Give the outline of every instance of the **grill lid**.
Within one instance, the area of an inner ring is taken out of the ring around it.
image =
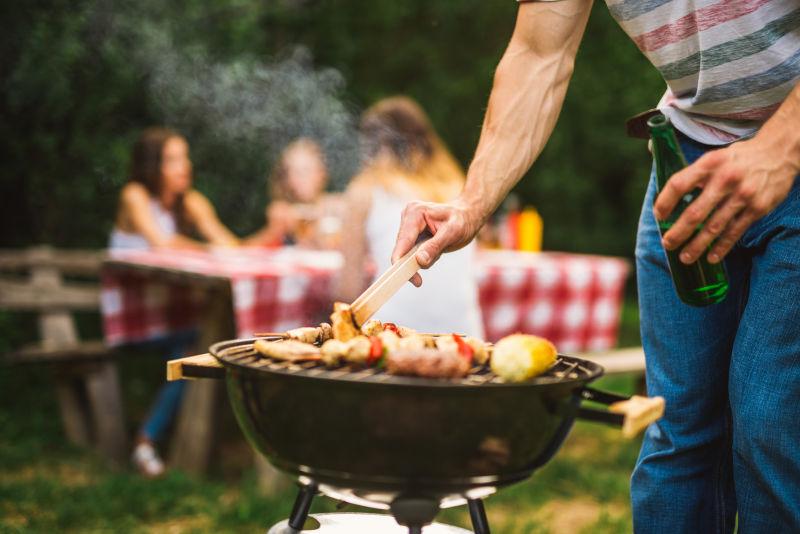
[[[471,369],[468,375],[462,378],[446,379],[437,379],[389,374],[383,368],[369,367],[357,367],[346,365],[329,368],[319,361],[296,362],[276,360],[262,355],[252,347],[256,339],[280,340],[280,337],[267,337],[225,341],[212,345],[209,350],[224,366],[244,370],[278,374],[315,379],[391,385],[438,387],[499,387],[540,386],[563,383],[589,381],[603,374],[603,368],[595,363],[574,357],[559,355],[554,365],[545,373],[525,382],[517,383],[507,382],[495,375],[488,366],[476,366]]]

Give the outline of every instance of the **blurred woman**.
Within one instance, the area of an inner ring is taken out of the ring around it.
[[[202,248],[203,244],[193,237],[198,236],[213,245],[232,246],[237,244],[237,239],[220,221],[213,207],[206,197],[192,187],[192,165],[187,141],[174,131],[165,128],[153,127],[145,130],[134,146],[129,180],[122,190],[115,225],[111,233],[110,248],[129,248],[143,249],[159,247],[182,248]]]
[[[246,244],[272,247],[295,244],[310,248],[335,248],[341,224],[342,202],[338,195],[325,193],[329,177],[323,152],[316,142],[307,138],[301,138],[289,144],[282,152],[269,178],[270,200],[266,210],[267,226],[246,240]]]
[[[343,245],[344,263],[339,288],[339,298],[350,303],[365,287],[364,273],[368,257],[372,258],[378,275],[388,268],[403,209],[410,200],[444,201],[452,199],[460,192],[465,180],[464,173],[435,132],[428,118],[417,103],[406,97],[394,97],[379,101],[363,113],[360,129],[364,158],[363,168],[347,189]],[[483,331],[478,301],[474,264],[475,245],[471,244],[463,249],[443,256],[425,275],[425,283],[420,289],[407,284],[378,311],[377,318],[427,332],[453,332],[482,337]]]
[[[192,165],[186,140],[171,129],[153,127],[145,130],[134,146],[128,183],[122,188],[115,226],[111,233],[109,247],[113,249],[145,249],[161,247],[178,248],[200,248],[204,245],[193,237],[198,234],[210,244],[224,246],[237,245],[237,239],[219,220],[212,205],[202,194],[192,188]],[[184,381],[164,383],[148,416],[139,432],[132,460],[141,473],[149,477],[160,476],[164,471],[164,465],[154,446],[165,434],[177,411],[183,394]],[[163,353],[169,359],[178,358],[187,354],[196,337],[195,331],[186,331],[147,343],[148,347]]]

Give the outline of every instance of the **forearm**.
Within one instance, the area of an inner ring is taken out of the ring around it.
[[[240,243],[246,246],[276,246],[282,244],[284,235],[272,225],[267,225],[256,232],[245,238]]]
[[[576,53],[590,12],[591,2],[586,0],[568,0],[560,2],[527,4],[521,7],[514,36],[497,69],[479,142],[474,159],[468,170],[467,182],[459,200],[485,220],[527,171],[541,152],[552,132],[561,109],[572,72]]]
[[[240,240],[220,222],[219,224],[215,224],[213,228],[209,229],[204,236],[211,245],[235,247],[240,245]]]
[[[206,248],[205,244],[181,234],[177,234],[172,237],[157,244],[153,244],[154,248],[184,249],[187,250],[202,250]]]
[[[196,218],[195,225],[199,234],[208,244],[218,246],[235,246],[239,245],[239,240],[219,219],[214,209],[209,207],[204,214]]]

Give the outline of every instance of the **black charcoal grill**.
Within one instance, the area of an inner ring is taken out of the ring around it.
[[[248,440],[275,466],[298,481],[301,488],[289,520],[280,532],[302,532],[313,497],[320,493],[345,502],[388,511],[413,534],[432,522],[440,508],[468,504],[475,533],[489,534],[482,499],[500,488],[527,478],[554,455],[568,433],[576,417],[618,425],[632,423],[625,414],[580,407],[583,399],[610,405],[630,398],[593,390],[586,385],[603,374],[602,367],[590,361],[562,355],[548,372],[524,383],[505,383],[485,367],[476,367],[463,379],[431,379],[390,375],[379,368],[326,368],[318,362],[290,363],[262,357],[253,348],[254,338],[216,343],[209,350],[225,368],[228,393],[237,418]],[[638,426],[658,418],[658,399],[640,399],[646,406]]]

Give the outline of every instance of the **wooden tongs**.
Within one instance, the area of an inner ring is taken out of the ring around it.
[[[361,326],[407,282],[421,268],[416,259],[416,253],[422,243],[432,236],[425,231],[420,237],[414,247],[388,269],[367,288],[360,296],[356,298],[350,306],[350,310],[356,326]]]

